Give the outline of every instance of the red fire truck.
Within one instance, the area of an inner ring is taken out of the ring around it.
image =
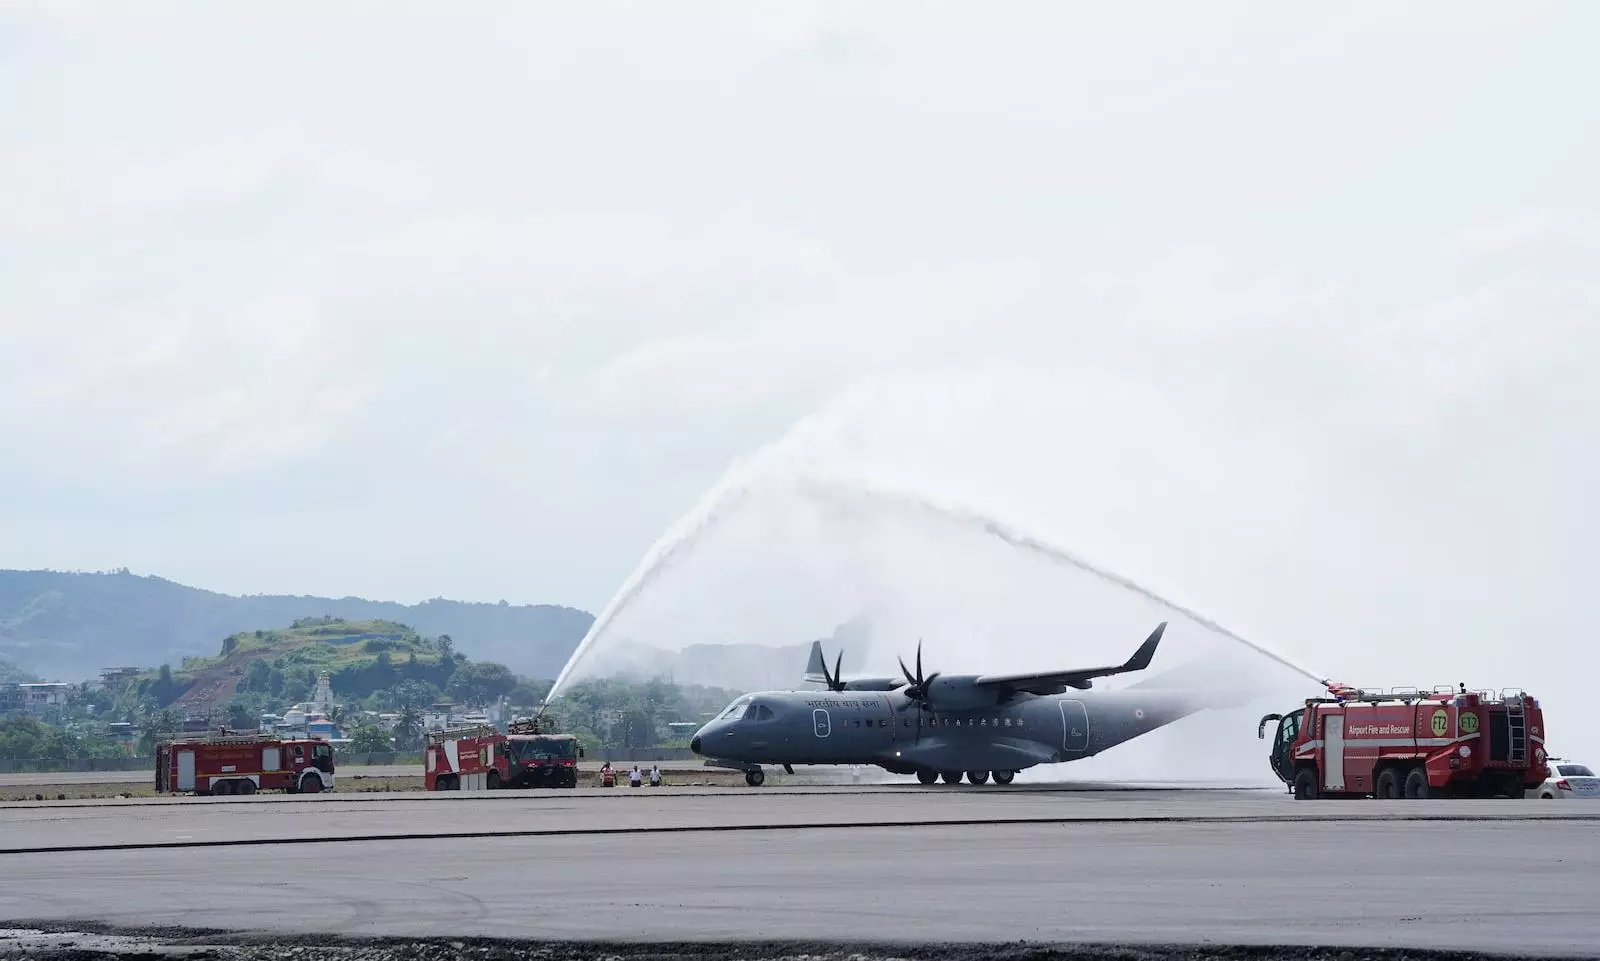
[[[1466,688],[1436,687],[1430,693],[1403,687],[1383,694],[1330,683],[1328,697],[1307,699],[1304,707],[1284,715],[1268,714],[1259,722],[1258,737],[1264,737],[1267,723],[1279,722],[1270,758],[1274,773],[1290,787],[1296,799],[1345,797],[1416,798],[1438,796],[1523,798],[1526,790],[1538,787],[1548,776],[1542,709],[1537,700],[1519,690],[1468,692]]]
[[[315,793],[333,788],[335,767],[331,743],[316,739],[285,739],[276,735],[222,731],[179,738],[157,744],[155,782],[157,792],[192,792],[203,795],[255,794],[257,790],[281,790],[292,793]]]
[[[488,724],[428,733],[425,753],[425,789],[431,791],[470,790],[494,790],[508,788],[573,788],[577,781],[577,759],[584,757],[584,748],[573,734],[540,733],[538,719],[512,722],[504,735]]]

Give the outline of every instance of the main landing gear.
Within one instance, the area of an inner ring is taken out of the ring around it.
[[[966,772],[956,771],[937,771],[930,769],[919,769],[916,774],[919,782],[925,785],[932,785],[942,777],[946,784],[958,784],[964,776],[973,784],[984,784],[992,777],[996,784],[1005,785],[1012,784],[1016,771],[970,771]]]

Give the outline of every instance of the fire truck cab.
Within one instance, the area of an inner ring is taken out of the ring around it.
[[[1284,715],[1270,714],[1261,719],[1257,736],[1264,739],[1268,723],[1278,721],[1269,760],[1275,775],[1289,786],[1296,799],[1345,797],[1416,798],[1439,796],[1522,798],[1548,777],[1542,710],[1536,699],[1517,689],[1472,691],[1444,686],[1425,693],[1415,688],[1397,688],[1385,693],[1330,684],[1330,697],[1308,699],[1303,707]]]
[[[332,744],[319,739],[284,739],[274,734],[219,731],[160,742],[156,748],[155,788],[158,792],[209,795],[249,795],[261,790],[281,790],[291,793],[316,793],[333,788],[335,764]]]

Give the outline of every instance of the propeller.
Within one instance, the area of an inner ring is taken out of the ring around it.
[[[922,642],[919,637],[916,658],[916,670],[915,677],[905,664],[903,658],[899,658],[899,662],[908,684],[903,692],[909,700],[899,710],[904,711],[915,703],[918,707],[915,739],[920,740],[922,711],[931,711],[931,684],[940,675],[937,671],[925,677],[923,674],[921,652]]]
[[[846,686],[842,680],[841,674],[842,650],[838,653],[833,673],[829,673],[825,660],[822,661],[822,669],[826,686],[828,690],[837,692],[846,690]]]

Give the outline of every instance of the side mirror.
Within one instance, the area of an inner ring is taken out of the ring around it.
[[[1283,715],[1275,714],[1268,714],[1262,718],[1258,726],[1258,739],[1264,739],[1266,726],[1269,722],[1281,720]]]
[[[585,751],[581,743],[578,747],[578,756],[580,759],[586,757]]]

